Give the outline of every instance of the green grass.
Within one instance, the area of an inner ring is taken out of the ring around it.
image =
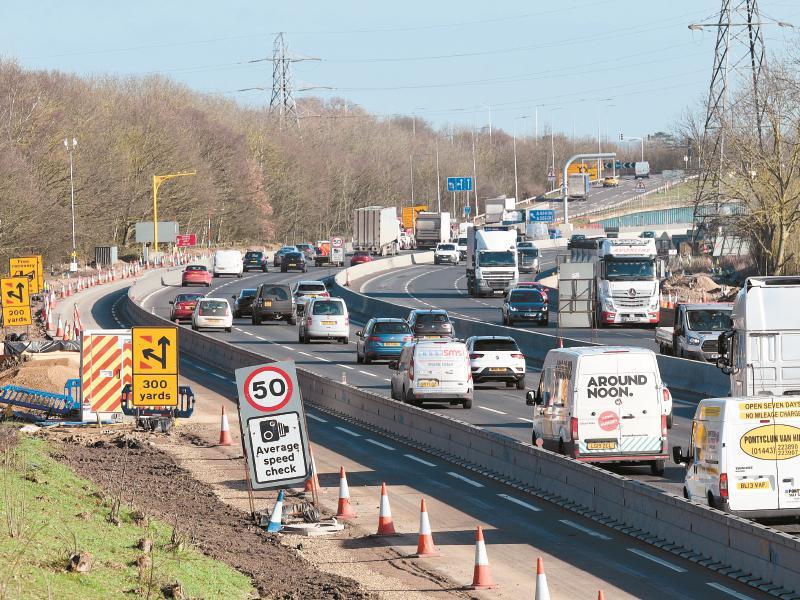
[[[22,436],[16,448],[0,454],[0,562],[0,599],[45,598],[96,599],[148,597],[148,582],[151,570],[146,570],[146,579],[141,583],[136,559],[144,554],[135,547],[141,537],[153,539],[152,564],[153,584],[150,588],[149,598],[161,598],[161,584],[180,581],[187,598],[249,598],[254,591],[248,578],[225,564],[212,560],[186,544],[180,549],[172,549],[171,541],[173,530],[172,525],[152,520],[145,524],[135,524],[130,509],[122,505],[119,514],[120,526],[108,522],[113,500],[98,492],[96,487],[50,457],[45,441]],[[67,572],[68,557],[76,550],[92,553],[94,566],[87,575]]]

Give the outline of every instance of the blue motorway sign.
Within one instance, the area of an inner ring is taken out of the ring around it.
[[[447,177],[447,192],[464,191],[472,191],[473,187],[472,188],[473,182],[472,177]]]
[[[530,209],[528,212],[528,222],[540,222],[549,223],[555,221],[555,211],[546,209]]]
[[[471,211],[471,206],[467,205],[465,205],[464,208],[464,216],[467,217],[470,215]]]

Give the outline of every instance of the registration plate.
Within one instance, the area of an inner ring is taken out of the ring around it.
[[[212,323],[216,323],[221,322],[224,320],[217,318],[208,318],[207,320]]]
[[[539,313],[527,312],[529,313],[525,313],[525,316],[530,317],[538,317],[540,316]]]
[[[272,305],[272,301],[270,300],[264,300],[263,303],[264,306],[267,307],[271,307]]]
[[[386,342],[385,341],[384,346],[391,347],[396,347],[400,346],[400,343],[398,342]]]
[[[590,450],[611,450],[616,449],[616,441],[603,441],[601,442],[588,442],[586,447]]]
[[[489,371],[492,372],[496,372],[498,373],[505,372],[508,370],[505,368],[490,368]]]
[[[420,387],[429,388],[438,387],[439,383],[438,380],[421,380],[419,384]]]
[[[637,320],[636,317],[623,316],[621,319],[622,322],[634,322]]]
[[[328,325],[330,326],[332,325],[336,325],[336,322],[334,321],[322,321],[323,326],[324,325]]]

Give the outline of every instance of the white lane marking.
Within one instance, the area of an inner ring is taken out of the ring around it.
[[[367,438],[365,441],[372,444],[385,449],[388,450],[393,451],[397,449],[387,444],[384,444],[375,440]]]
[[[522,417],[517,417],[517,419],[526,422],[531,423],[535,422],[531,419],[530,419]]]
[[[455,472],[448,472],[447,474],[451,476],[467,483],[472,486],[481,488],[485,486],[483,484],[468,478]]]
[[[384,378],[384,381],[389,382],[391,382],[391,379],[389,378]]]
[[[281,345],[281,348],[283,348],[287,350],[292,350],[292,348],[284,345]]]
[[[430,467],[436,467],[437,465],[410,454],[403,455],[407,458],[412,460]]]
[[[362,283],[358,291],[363,294],[369,294],[363,289],[373,282],[383,277],[412,269],[419,268],[419,265],[414,265],[409,267],[398,269],[391,270],[377,275],[369,279]]]
[[[165,288],[160,288],[148,294],[144,297],[140,303],[140,307],[146,308],[145,304],[146,305],[151,296],[163,290]]]
[[[330,360],[319,356],[314,356],[315,359],[325,362],[331,362]]]
[[[307,412],[306,415],[307,417],[319,422],[326,423],[327,423],[327,420]]]
[[[731,596],[740,600],[753,600],[752,597],[746,595],[738,592],[734,590],[720,584],[713,582],[708,582],[706,585],[726,594]]]
[[[505,412],[490,408],[482,406],[477,406],[477,408],[498,414],[502,415],[506,415],[507,413]]]
[[[688,570],[681,567],[645,552],[636,548],[628,548],[627,550],[633,553],[646,559],[661,565],[674,571],[680,573],[684,573]]]
[[[216,373],[210,372],[210,374],[220,379],[226,380],[227,382],[228,378],[226,376]]]
[[[583,532],[593,537],[605,540],[611,540],[612,538],[608,536],[595,531],[591,529],[569,520],[565,519],[560,519],[559,522],[570,527]]]
[[[340,426],[336,426],[335,428],[345,433],[354,437],[361,437],[361,434],[358,433],[345,428]]]
[[[378,376],[374,374],[363,370],[359,370],[360,373],[373,377],[378,377]]]
[[[237,328],[237,329],[246,335],[250,336],[254,336],[254,334],[245,330],[242,330]]]
[[[263,341],[267,341],[266,338],[260,336],[256,336],[255,335],[256,339]]]
[[[511,496],[504,494],[498,494],[498,498],[499,497],[518,505],[535,512],[541,512],[543,509]]]
[[[354,370],[354,367],[347,365],[339,363],[337,363],[337,365],[347,369],[350,370]]]
[[[312,355],[302,351],[298,351],[298,354],[308,357],[312,357]]]

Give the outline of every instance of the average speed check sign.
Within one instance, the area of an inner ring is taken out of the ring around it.
[[[239,397],[239,418],[241,433],[248,461],[248,472],[253,488],[259,489],[289,486],[305,482],[311,475],[311,461],[302,399],[297,382],[296,369],[293,361],[283,361],[259,366],[237,369],[235,373]]]

